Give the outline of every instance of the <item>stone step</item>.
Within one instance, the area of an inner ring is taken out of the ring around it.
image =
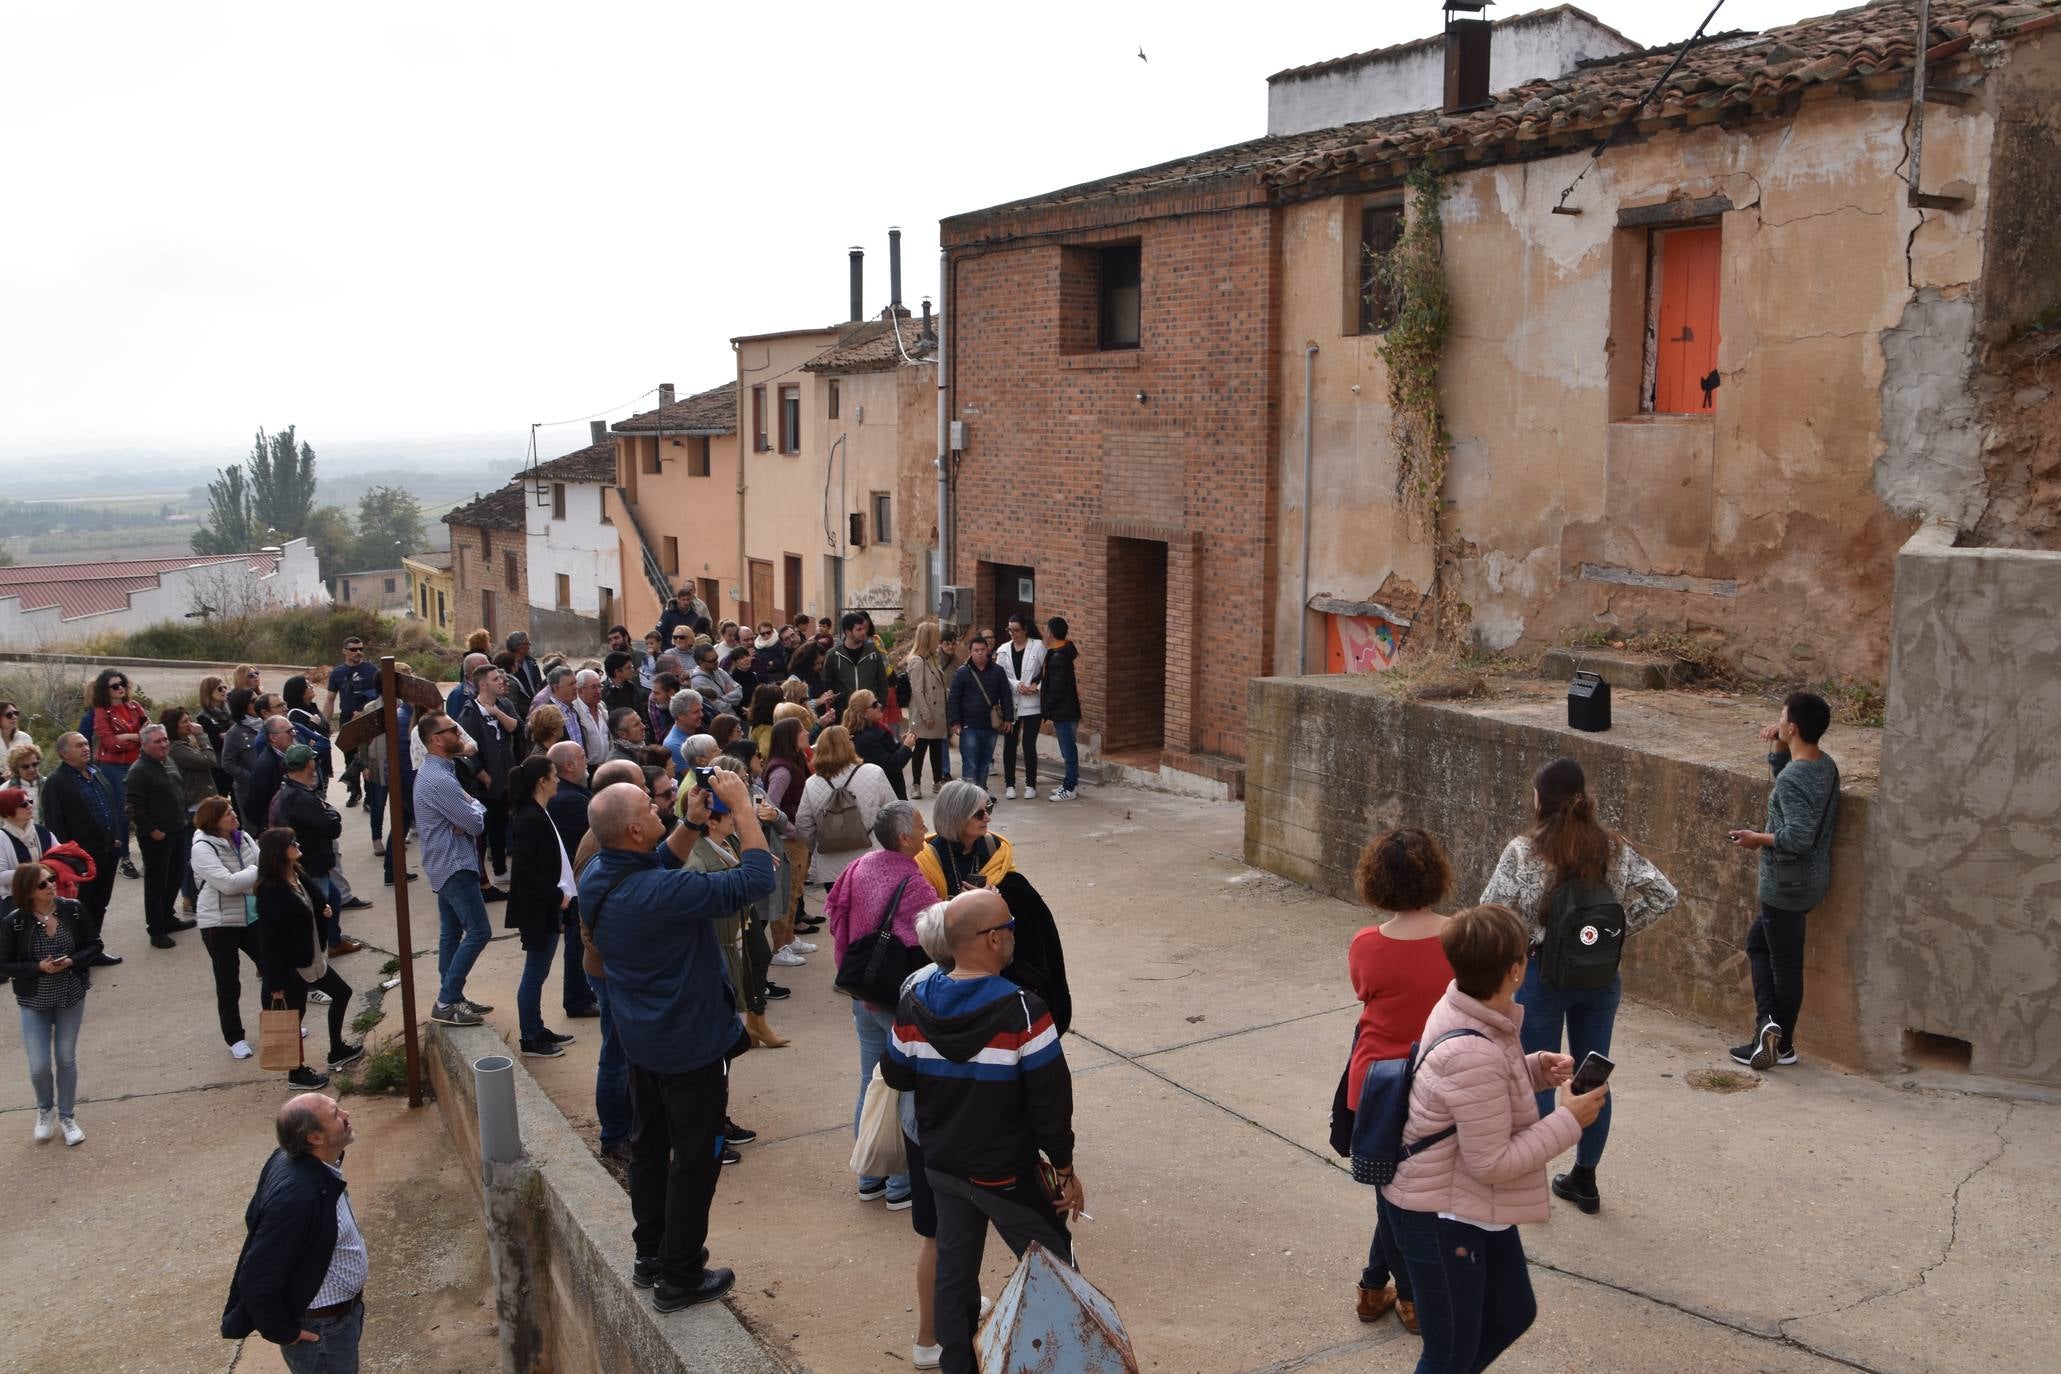
[[[1541,677],[1561,681],[1569,681],[1577,670],[1597,673],[1614,688],[1659,690],[1669,688],[1684,679],[1679,661],[1669,656],[1605,648],[1563,647],[1549,650],[1543,655],[1538,672]]]

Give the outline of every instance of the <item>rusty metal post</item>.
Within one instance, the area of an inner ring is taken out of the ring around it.
[[[392,655],[382,655],[380,662],[381,695],[384,717],[383,725],[387,751],[389,860],[394,870],[393,888],[401,988],[408,1102],[410,1108],[422,1107],[422,1069],[416,1006],[405,836],[405,808],[401,789],[406,745],[399,726],[396,662]],[[394,848],[402,849],[399,855],[391,853]]]

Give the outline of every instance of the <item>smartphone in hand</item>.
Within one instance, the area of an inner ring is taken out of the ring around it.
[[[1584,1059],[1567,1086],[1572,1094],[1581,1095],[1595,1090],[1607,1081],[1615,1067],[1614,1061],[1592,1050]]]

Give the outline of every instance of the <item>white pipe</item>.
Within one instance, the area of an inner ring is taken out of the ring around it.
[[[480,1150],[483,1162],[488,1164],[509,1163],[521,1158],[523,1153],[517,1116],[513,1074],[514,1060],[506,1055],[489,1055],[474,1062]]]
[[[1306,346],[1302,449],[1301,573],[1298,609],[1298,648],[1297,675],[1307,673],[1308,607],[1310,587],[1312,504],[1314,358],[1319,351],[1318,345],[1312,341]]]
[[[938,573],[935,591],[938,597],[937,610],[942,617],[942,589],[951,582],[949,399],[947,377],[946,326],[948,299],[946,294],[948,257],[946,250],[941,247],[936,330],[937,344],[935,353],[938,433],[937,482]]]

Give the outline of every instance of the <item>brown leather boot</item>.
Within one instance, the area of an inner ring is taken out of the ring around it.
[[[754,1045],[766,1048],[778,1048],[788,1046],[791,1041],[778,1035],[771,1029],[762,1013],[753,1013],[747,1012],[744,1017],[745,1028]]]
[[[1398,1299],[1395,1305],[1398,1317],[1402,1325],[1413,1335],[1421,1334],[1419,1322],[1413,1301]]]
[[[1359,1320],[1366,1323],[1376,1322],[1397,1303],[1396,1291],[1393,1286],[1385,1285],[1380,1288],[1358,1287],[1356,1309]]]

